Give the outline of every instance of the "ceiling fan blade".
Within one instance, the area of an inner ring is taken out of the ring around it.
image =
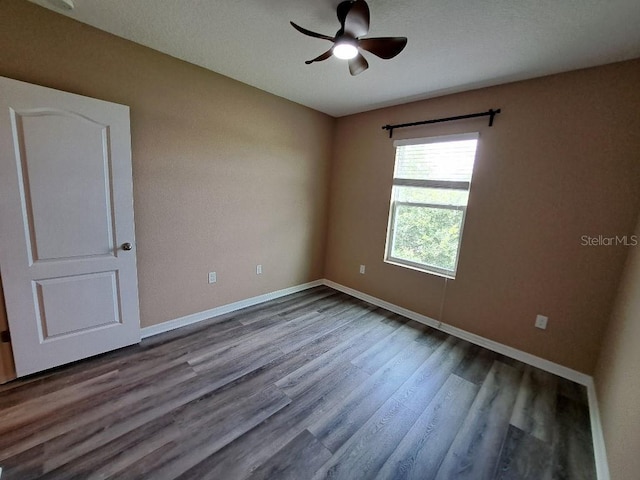
[[[345,21],[347,14],[351,8],[353,3],[349,0],[347,0],[340,3],[337,8],[337,16],[341,26],[341,32],[344,33],[344,27]]]
[[[308,36],[316,38],[325,39],[325,40],[334,41],[334,38],[329,36],[314,32],[313,32],[302,27],[301,27],[293,22],[289,23],[297,30],[301,33]]]
[[[401,52],[405,47],[407,43],[407,38],[403,37],[382,37],[380,38],[376,38],[362,39],[358,41],[359,47],[383,59],[389,59],[393,58]]]
[[[368,63],[366,59],[358,52],[358,55],[348,61],[350,73],[353,76],[360,74],[368,68]]]
[[[356,38],[366,35],[369,31],[370,19],[370,12],[367,3],[363,0],[356,0],[352,4],[345,17],[344,24],[344,32]]]
[[[333,50],[333,48],[332,48],[315,58],[311,60],[305,61],[305,64],[310,64],[315,62],[319,62],[327,59],[332,56]]]

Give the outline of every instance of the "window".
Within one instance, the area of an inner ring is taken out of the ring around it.
[[[387,237],[385,261],[427,272],[454,278],[456,272],[466,210],[478,138],[478,133],[395,141],[396,155]]]

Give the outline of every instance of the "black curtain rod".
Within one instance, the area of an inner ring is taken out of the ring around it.
[[[389,131],[389,138],[392,138],[394,129],[403,128],[421,125],[445,122],[480,117],[489,116],[489,126],[490,128],[493,124],[495,116],[501,112],[501,109],[490,109],[489,111],[483,112],[437,119],[416,122],[392,125],[386,125],[381,128]]]

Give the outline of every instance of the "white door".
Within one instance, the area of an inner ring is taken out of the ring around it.
[[[133,210],[129,114],[128,107],[0,77],[0,265],[17,375],[22,376],[139,342],[140,338]]]

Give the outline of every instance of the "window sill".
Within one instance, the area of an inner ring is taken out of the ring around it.
[[[402,262],[404,261],[393,259],[384,259],[384,262],[388,264],[428,274],[444,278],[451,280],[455,280],[455,275],[435,270],[431,270],[425,267],[421,267],[413,264]]]

